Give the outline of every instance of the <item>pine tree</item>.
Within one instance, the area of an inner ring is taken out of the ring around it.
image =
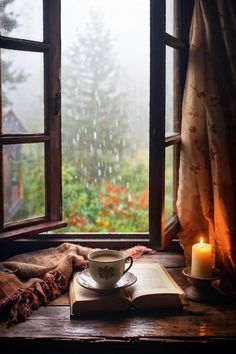
[[[5,35],[12,31],[12,29],[16,28],[17,26],[16,16],[11,12],[9,13],[6,12],[6,6],[14,2],[14,0],[0,0],[0,23],[1,35]]]
[[[3,84],[2,101],[2,105],[3,107],[11,105],[11,102],[7,96],[6,91],[5,93],[4,86],[6,90],[10,90],[15,89],[16,85],[26,80],[26,76],[20,71],[17,72],[11,68],[13,62],[9,61],[2,60],[1,59],[2,79]],[[17,27],[17,23],[16,16],[13,12],[7,12],[7,6],[15,1],[13,0],[0,0],[0,31],[1,35],[8,35],[13,29]]]
[[[101,18],[92,13],[90,21],[85,34],[78,34],[76,42],[67,55],[67,63],[63,75],[63,94],[64,100],[63,105],[64,109],[63,114],[64,124],[63,129],[64,159],[72,161],[78,165],[77,169],[81,181],[92,182],[97,182],[104,178],[110,178],[113,176],[117,176],[120,170],[120,158],[127,147],[127,132],[128,126],[123,106],[124,106],[125,94],[118,91],[116,85],[118,72],[118,68],[115,63],[115,55],[113,49],[113,44],[110,32],[105,26]],[[75,144],[71,150],[71,143]]]

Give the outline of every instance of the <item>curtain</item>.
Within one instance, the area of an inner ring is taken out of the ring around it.
[[[232,281],[236,281],[236,15],[234,0],[195,0],[194,9],[190,32],[189,58],[182,110],[182,133],[179,176],[179,184],[177,200],[177,210],[181,226],[180,237],[180,242],[186,256],[187,264],[191,263],[191,249],[193,244],[199,242],[200,236],[203,236],[205,242],[211,242],[215,257],[215,265],[225,271]]]

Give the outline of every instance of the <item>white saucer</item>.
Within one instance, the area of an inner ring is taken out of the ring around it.
[[[114,287],[110,288],[105,288],[99,287],[97,283],[95,282],[91,276],[89,269],[84,270],[78,274],[77,278],[77,282],[83,287],[97,292],[109,292],[130,286],[136,282],[137,278],[133,273],[129,272],[125,273],[120,280],[116,283]]]

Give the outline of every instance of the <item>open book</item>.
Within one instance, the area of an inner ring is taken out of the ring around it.
[[[122,311],[130,309],[145,310],[181,308],[188,303],[185,293],[176,283],[166,270],[164,266],[158,263],[135,263],[130,271],[138,277],[136,283],[128,287],[109,293],[99,293],[85,288],[78,284],[77,280],[78,272],[75,272],[70,283],[69,295],[71,310],[71,317],[77,317],[81,315],[88,315],[109,312]]]

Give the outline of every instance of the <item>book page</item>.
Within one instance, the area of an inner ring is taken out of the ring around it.
[[[127,288],[126,291],[131,300],[140,296],[151,294],[185,294],[183,290],[180,288],[162,265],[158,263],[137,263],[132,266],[131,271],[133,273],[137,276],[137,282],[132,286]]]

